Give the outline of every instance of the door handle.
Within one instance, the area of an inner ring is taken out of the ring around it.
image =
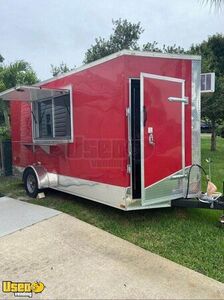
[[[155,146],[154,137],[153,132],[153,128],[152,127],[148,127],[148,140],[150,145]]]
[[[149,134],[149,144],[153,146],[155,146],[154,137],[153,139],[153,134]]]

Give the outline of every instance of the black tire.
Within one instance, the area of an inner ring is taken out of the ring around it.
[[[28,196],[33,197],[31,198],[36,198],[38,194],[41,191],[38,188],[38,183],[35,172],[30,168],[26,170],[23,177],[24,187]]]

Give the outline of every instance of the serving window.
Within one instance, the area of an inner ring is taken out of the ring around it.
[[[38,142],[42,140],[46,141],[63,140],[67,141],[71,140],[71,108],[70,93],[48,99],[35,101],[32,105],[33,123],[33,128],[34,140]]]

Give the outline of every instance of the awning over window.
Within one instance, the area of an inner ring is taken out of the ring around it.
[[[0,98],[6,101],[24,101],[31,102],[39,100],[44,100],[50,98],[64,95],[69,93],[69,90],[65,89],[52,89],[39,87],[31,86],[17,86],[17,87],[10,89],[7,90],[1,93],[0,94]]]

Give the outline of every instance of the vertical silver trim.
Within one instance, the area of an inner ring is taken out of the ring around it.
[[[141,143],[140,141],[141,149],[141,201],[142,205],[143,205],[145,198],[145,180],[144,161],[144,75],[145,75],[144,73],[140,73],[140,133]]]
[[[55,115],[54,98],[51,99],[52,103],[52,126],[53,138],[55,138],[55,116],[54,118]]]
[[[36,124],[34,124],[35,122],[33,114],[34,112],[33,105],[32,101],[30,106],[31,110],[31,123],[32,137],[32,142],[34,142],[34,138],[36,129]]]
[[[69,90],[70,92],[70,117],[71,133],[71,139],[70,137],[69,143],[75,142],[74,141],[74,128],[75,126],[73,116],[74,116],[73,111],[73,106],[74,108],[73,101],[74,100],[73,97],[74,86],[71,84],[65,86],[62,88]]]
[[[201,153],[200,151],[201,147],[200,132],[201,110],[201,101],[200,84],[201,62],[202,61],[193,60],[192,63],[192,163],[201,163]]]
[[[192,63],[192,90],[191,88],[192,94],[192,106],[191,110],[192,118],[192,164],[197,164],[201,165],[201,137],[200,133],[201,113],[201,87],[200,89],[201,81],[200,77],[201,71],[201,61],[197,60],[193,60]],[[190,184],[193,182],[198,182],[198,183],[199,188],[198,193],[191,194],[189,190],[189,197],[192,197],[197,195],[201,190],[201,172],[197,169],[199,168],[194,168],[194,171],[192,172]]]
[[[71,84],[67,86],[67,89],[71,90],[70,91],[70,117],[71,121],[70,119],[71,124],[70,122],[71,126],[71,137],[70,142],[74,142],[74,133],[75,123],[74,125],[75,119],[74,121],[73,106],[74,108],[73,102],[74,98],[73,100],[73,93],[74,89],[72,84]]]
[[[39,118],[39,113],[37,105],[37,101],[34,102],[31,102],[31,115],[32,131],[32,142],[35,143],[35,137],[39,138],[40,136],[39,123],[35,123],[38,122]],[[34,117],[35,114],[35,118]],[[36,120],[34,119],[36,118]]]
[[[185,174],[185,104],[186,103],[182,102],[182,108],[181,106],[182,114],[182,163],[183,177]],[[182,96],[184,99],[185,95],[185,81],[183,81],[182,84]],[[184,193],[184,190],[183,191]]]

